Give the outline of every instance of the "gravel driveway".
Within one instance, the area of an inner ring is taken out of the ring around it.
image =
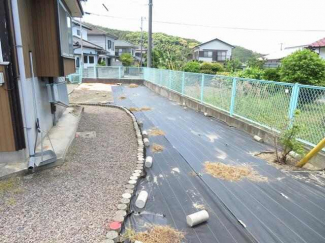
[[[74,140],[67,156],[67,160],[65,164],[54,169],[49,169],[35,174],[31,177],[18,178],[0,183],[0,242],[100,242],[104,240],[109,220],[113,217],[119,200],[125,189],[124,187],[136,166],[137,156],[137,142],[131,119],[124,111],[114,108],[86,106],[77,132],[96,131],[96,138],[84,138],[80,136]]]

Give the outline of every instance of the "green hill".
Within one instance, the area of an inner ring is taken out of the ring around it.
[[[192,53],[192,48],[201,43],[195,39],[181,38],[183,37],[174,36],[163,33],[153,33],[153,43],[154,47],[153,54],[153,67],[166,68],[176,70],[181,70],[185,64],[188,60],[188,58]],[[103,30],[116,36],[120,39],[126,40],[133,44],[140,46],[141,42],[141,31],[127,31],[107,28],[90,24],[86,24]],[[246,62],[252,57],[258,57],[259,54],[245,48],[238,46],[233,50],[233,58],[237,58],[242,62]],[[143,31],[143,38],[144,48],[147,48],[148,42],[148,33]]]

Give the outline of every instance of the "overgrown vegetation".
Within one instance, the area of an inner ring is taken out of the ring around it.
[[[288,157],[291,152],[294,152],[300,155],[303,155],[305,151],[303,146],[301,142],[298,141],[298,137],[300,134],[302,130],[302,126],[298,124],[297,124],[296,120],[299,116],[301,111],[297,110],[296,109],[293,119],[288,121],[282,129],[281,129],[279,138],[276,136],[274,136],[275,141],[276,157],[277,162],[285,164],[287,163]],[[278,150],[278,146],[279,142],[282,148],[282,152]]]
[[[132,56],[130,55],[132,54],[127,53],[123,53],[119,58],[122,63],[123,66],[131,66],[133,64],[134,60]]]

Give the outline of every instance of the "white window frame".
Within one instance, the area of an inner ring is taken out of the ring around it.
[[[213,56],[213,52],[211,51],[204,51],[204,58],[212,58]]]
[[[62,1],[63,0],[59,0],[58,7],[59,23],[59,27],[60,31],[59,32],[60,36],[61,48],[61,55],[63,56],[72,57],[74,56],[73,51],[73,38],[72,21],[72,17],[69,12],[66,8]],[[70,36],[68,36],[68,41],[69,41],[70,38],[71,46],[68,44],[69,52],[71,51],[71,53],[66,53],[64,51],[62,47],[62,40],[61,31],[62,25],[60,21],[61,16],[60,15],[60,7],[62,7],[66,14],[66,18],[68,19],[69,17],[70,21],[70,28],[68,23],[68,21],[67,24],[68,24],[67,29],[68,30],[70,29]]]

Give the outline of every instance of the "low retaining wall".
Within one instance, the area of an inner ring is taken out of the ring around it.
[[[98,83],[113,84],[120,83],[124,84],[128,84],[135,83],[133,84],[143,85],[144,80],[142,79],[97,79],[87,78],[83,78],[82,82],[85,83]]]
[[[269,144],[274,145],[274,137],[270,131],[262,127],[249,123],[249,122],[238,117],[231,117],[229,114],[207,104],[201,104],[200,102],[188,97],[183,96],[178,93],[152,83],[145,81],[142,83],[151,90],[157,93],[162,96],[194,110],[204,113],[226,123],[229,127],[235,127],[253,136],[257,135],[262,138],[265,143]],[[310,163],[320,169],[325,168],[325,153],[320,153],[312,159]],[[308,151],[312,148],[310,146],[306,146],[306,150]]]

